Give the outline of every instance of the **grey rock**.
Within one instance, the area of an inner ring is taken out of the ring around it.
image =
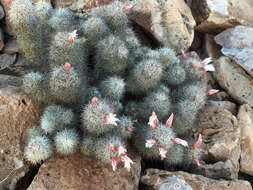
[[[252,188],[249,182],[247,181],[242,180],[238,180],[236,179],[231,181],[221,180],[215,180],[204,177],[200,175],[197,175],[184,172],[181,171],[177,172],[171,172],[162,170],[154,169],[148,169],[145,171],[145,175],[141,177],[141,182],[147,186],[151,190],[158,190],[159,184],[165,180],[169,177],[177,178],[185,180],[194,190],[247,190],[252,190]]]
[[[221,50],[223,54],[230,57],[253,77],[253,37],[252,39],[253,33],[253,28],[251,27],[239,26],[236,27],[231,29],[228,29],[225,31],[216,36],[215,39],[216,43],[217,43],[222,46],[222,50]]]
[[[20,50],[16,40],[12,39],[13,40],[9,40],[6,44],[4,48],[3,52],[7,54],[14,54],[20,52]]]
[[[5,14],[3,7],[0,5],[0,20],[2,20],[4,18]]]
[[[16,54],[12,55],[6,54],[0,54],[0,70],[4,69],[14,64],[14,63],[16,59]]]
[[[225,109],[229,111],[234,115],[236,114],[236,108],[237,108],[235,103],[228,101],[218,101],[208,100],[207,103],[209,105]]]
[[[4,33],[2,29],[0,27],[0,51],[2,51],[4,47]]]

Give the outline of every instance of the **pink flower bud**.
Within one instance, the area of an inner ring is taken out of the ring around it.
[[[198,139],[193,145],[193,148],[197,148],[198,147],[202,144],[203,140],[202,136],[200,133]]]
[[[183,59],[187,59],[188,57],[188,56],[182,49],[181,51],[183,58]]]
[[[132,127],[128,127],[127,126],[126,131],[131,132],[133,132],[133,128]]]
[[[188,147],[188,142],[179,138],[173,138],[172,141],[177,144],[179,144],[183,146]]]
[[[152,139],[148,139],[150,140],[146,140],[145,147],[147,148],[151,148],[155,143],[156,145],[156,140]]]
[[[127,169],[129,172],[131,168],[131,164],[133,164],[133,161],[126,155],[122,155],[121,154],[120,159],[124,164],[124,167],[127,168]]]
[[[93,103],[94,105],[98,103],[98,98],[97,97],[93,97],[91,101],[92,105]]]
[[[174,114],[172,113],[166,122],[166,126],[169,127],[171,127],[173,122],[174,116]]]
[[[198,166],[200,166],[200,163],[198,159],[193,159],[194,164]]]
[[[196,64],[192,63],[189,65],[194,69],[198,68],[197,67]]]
[[[70,34],[68,38],[68,42],[70,43],[73,43],[77,37],[77,30],[75,30],[71,33]]]
[[[126,154],[127,151],[123,146],[119,145],[116,147],[116,149],[118,152],[118,154],[119,156],[123,154],[123,155]]]
[[[148,123],[151,129],[153,129],[153,130],[158,126],[159,122],[158,118],[157,117],[155,112],[152,112],[152,114],[149,118],[149,122]]]
[[[112,157],[111,167],[112,165],[112,170],[115,171],[116,171],[118,163],[118,161],[113,158]]]
[[[162,161],[165,157],[166,159],[166,155],[167,151],[164,147],[159,147],[159,151],[161,158]]]
[[[109,151],[112,152],[114,151],[114,145],[110,145],[109,147]]]
[[[220,91],[216,89],[211,89],[207,91],[207,95],[212,95]]]
[[[5,0],[5,1],[9,6],[12,2],[12,0]]]
[[[118,120],[120,119],[116,118],[116,114],[109,113],[109,115],[107,115],[104,117],[105,121],[105,124],[108,124],[117,126],[117,125],[116,121],[120,121]]]
[[[68,62],[67,61],[64,65],[64,68],[66,72],[69,72],[71,67],[71,64]]]
[[[124,7],[123,10],[124,11],[129,11],[134,7],[132,5],[128,5]]]

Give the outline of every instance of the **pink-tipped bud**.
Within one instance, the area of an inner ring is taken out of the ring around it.
[[[181,51],[183,58],[183,59],[187,59],[188,57],[188,56],[182,49]]]
[[[121,155],[120,158],[121,162],[125,163],[124,164],[124,168],[126,168],[129,172],[131,168],[131,164],[135,163],[126,155]]]
[[[200,166],[200,163],[198,159],[193,159],[194,164],[198,166]]]
[[[211,89],[207,91],[207,95],[212,95],[219,92],[219,90],[215,89]]]
[[[116,149],[118,152],[119,157],[121,155],[127,154],[126,153],[127,151],[123,146],[119,145],[116,147]]]
[[[134,7],[132,5],[128,5],[124,7],[123,10],[124,11],[129,11]]]
[[[149,118],[149,122],[148,123],[151,129],[153,129],[153,130],[158,126],[159,122],[158,118],[157,117],[155,112],[152,112],[152,114]]]
[[[64,65],[64,68],[66,72],[69,72],[71,68],[71,64],[68,62],[67,61]]]
[[[198,68],[197,67],[196,64],[192,63],[189,65],[194,69]]]
[[[175,144],[179,144],[185,147],[188,147],[188,142],[179,138],[173,138],[172,140]]]
[[[174,114],[172,113],[166,122],[166,126],[169,127],[171,127],[173,122],[174,116]]]
[[[159,147],[159,151],[161,158],[161,160],[165,160],[163,159],[167,157],[166,156],[167,150],[163,147]]]
[[[70,34],[68,38],[68,42],[70,43],[73,43],[77,37],[77,30],[75,30],[71,33]]]
[[[110,145],[109,147],[109,151],[112,152],[114,151],[114,145]]]
[[[193,145],[192,144],[193,148],[197,148],[198,147],[202,144],[203,140],[202,136],[200,133],[198,139]]]
[[[126,131],[131,132],[133,132],[133,128],[132,127],[128,127],[127,126]]]
[[[120,120],[117,118],[116,119],[116,114],[109,113],[109,115],[107,115],[104,117],[105,121],[105,124],[113,125],[117,126],[117,123],[116,122]]]
[[[156,144],[156,140],[152,139],[148,139],[150,140],[146,140],[145,146],[146,148],[150,148],[154,145]]]
[[[118,163],[118,161],[113,158],[112,157],[111,167],[112,165],[112,170],[115,171],[116,171]]]
[[[201,62],[202,65],[205,66],[212,62],[214,60],[210,57],[209,57],[205,59]]]
[[[12,2],[12,0],[5,0],[5,1],[9,6]]]
[[[97,97],[93,97],[91,101],[92,105],[93,103],[94,105],[98,103],[98,98]]]

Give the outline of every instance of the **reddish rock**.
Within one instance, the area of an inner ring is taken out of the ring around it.
[[[214,77],[221,87],[226,90],[231,97],[235,99],[239,103],[243,104],[245,103],[249,104],[253,107],[253,78],[247,74],[244,70],[231,59],[228,57],[222,57],[213,63],[214,65],[216,70],[213,74]]]
[[[23,162],[23,156],[22,152],[23,146],[22,136],[26,129],[38,123],[41,112],[40,107],[36,105],[26,96],[21,92],[20,85],[20,78],[4,75],[0,75],[0,140],[0,180],[4,179],[13,169],[17,167],[17,163]],[[4,183],[6,187],[15,187],[16,182],[19,178],[23,177],[28,170],[29,165],[25,164],[22,168],[18,170],[5,181]]]
[[[191,13],[190,9],[187,5],[184,0],[173,0],[169,1],[163,0],[159,1],[155,0],[148,0],[144,1],[142,0],[137,0],[135,5],[129,14],[131,19],[138,24],[151,33],[161,44],[171,46],[176,52],[181,52],[181,50],[187,50],[191,45],[193,41],[195,22]]]
[[[138,190],[139,181],[141,168],[140,163],[140,157],[135,154],[135,156],[129,156],[133,159],[134,163],[132,168],[129,173],[125,168],[120,168],[115,172],[113,172],[111,166],[107,166],[93,159],[84,158],[78,154],[67,157],[57,155],[46,162],[41,166],[38,173],[30,186],[27,190],[64,190],[62,189],[81,190],[87,189],[94,190]]]
[[[249,182],[248,181],[238,180],[229,181],[221,180],[215,180],[211,179],[198,175],[196,175],[184,172],[171,172],[162,170],[154,169],[147,169],[145,175],[141,177],[141,182],[150,188],[150,190],[157,190],[160,183],[167,179],[165,178],[171,177],[183,179],[187,183],[195,190],[252,190],[252,188]]]

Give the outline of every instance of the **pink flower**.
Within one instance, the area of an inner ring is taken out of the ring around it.
[[[193,159],[194,164],[197,164],[195,165],[200,166],[200,163],[198,159]]]
[[[165,157],[166,159],[166,155],[167,151],[165,148],[161,147],[159,147],[159,151],[161,158],[162,161]]]
[[[179,138],[173,138],[172,141],[177,144],[179,144],[183,146],[188,147],[188,142]]]
[[[92,105],[93,103],[94,105],[98,103],[98,98],[97,97],[93,97],[91,101]]]
[[[169,127],[171,127],[173,122],[174,116],[174,114],[172,113],[166,122],[166,126]]]
[[[145,147],[147,148],[151,148],[155,143],[156,145],[156,140],[152,139],[148,139],[150,140],[146,140]]]
[[[126,155],[121,155],[120,158],[123,163],[124,163],[124,167],[127,168],[127,169],[129,172],[131,168],[131,164],[133,164],[133,161]]]
[[[188,57],[188,56],[182,49],[181,51],[183,58],[183,59],[187,59]]]
[[[75,31],[71,32],[68,38],[68,42],[71,43],[73,43],[77,37],[77,30],[73,30]]]
[[[159,123],[159,121],[157,117],[155,112],[152,112],[152,114],[149,118],[149,122],[148,123],[151,129],[155,129]]]
[[[5,0],[6,3],[10,5],[12,2],[12,0]]]
[[[194,69],[198,68],[197,67],[196,64],[192,63],[189,65]]]
[[[215,66],[214,68],[213,64],[208,64],[210,65],[206,65],[201,68],[202,70],[206,72],[207,71],[209,71],[214,72],[215,70]]]
[[[107,115],[104,117],[105,121],[105,124],[109,124],[117,126],[117,125],[116,121],[120,121],[118,120],[120,119],[116,118],[116,114],[109,113],[109,115]]]
[[[66,72],[69,72],[71,67],[71,64],[68,62],[67,61],[64,65],[64,68]]]
[[[133,132],[133,128],[132,127],[128,127],[127,126],[126,131],[131,132]]]
[[[112,152],[114,151],[114,145],[110,145],[109,147],[109,151]]]
[[[197,148],[198,147],[202,144],[203,140],[202,136],[200,133],[198,139],[193,145],[193,148]]]
[[[211,89],[207,91],[207,95],[212,95],[220,91],[216,89]]]
[[[134,7],[132,5],[128,5],[124,7],[123,10],[124,11],[129,11]]]
[[[111,167],[112,165],[112,170],[115,171],[116,171],[117,167],[118,161],[113,158],[112,157]]]
[[[209,58],[206,58],[201,62],[203,66],[205,66],[212,62],[213,61],[211,57],[207,57]]]
[[[119,156],[123,154],[126,154],[127,151],[123,146],[119,145],[116,147],[116,149],[118,152],[118,154]]]

